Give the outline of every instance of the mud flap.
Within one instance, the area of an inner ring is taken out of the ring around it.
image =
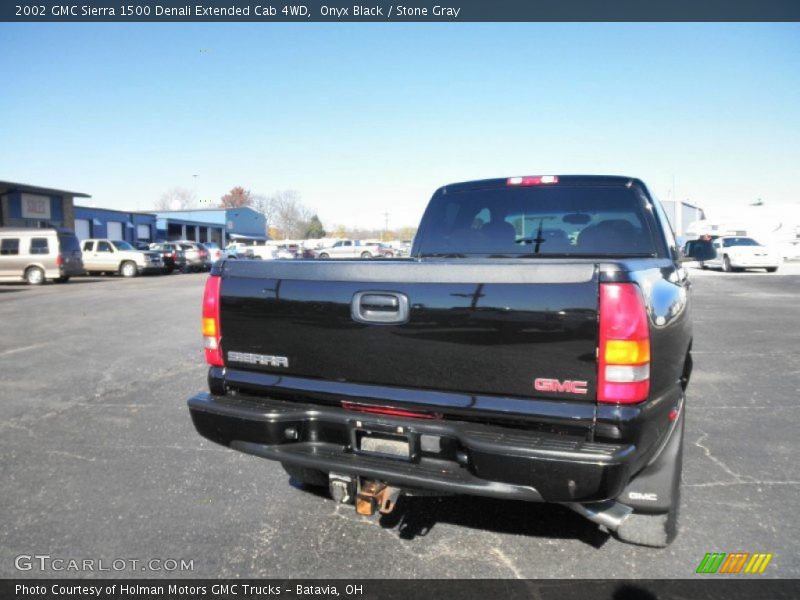
[[[667,442],[655,460],[646,467],[632,479],[617,500],[633,508],[638,513],[670,513],[678,501],[682,463],[682,453],[684,433],[685,413],[685,402],[681,402],[680,412]]]

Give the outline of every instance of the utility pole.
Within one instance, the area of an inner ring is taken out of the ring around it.
[[[672,196],[673,201],[677,201],[677,195],[675,185],[675,176],[673,173],[672,180]]]

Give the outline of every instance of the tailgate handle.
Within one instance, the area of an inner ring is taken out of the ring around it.
[[[407,296],[401,293],[389,292],[379,292],[368,291],[355,293],[351,305],[351,316],[355,321],[365,323],[394,324],[406,323],[409,319],[409,304]]]

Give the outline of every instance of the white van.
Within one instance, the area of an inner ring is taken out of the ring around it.
[[[0,228],[0,281],[9,282],[27,281],[31,285],[41,284],[48,280],[64,283],[72,276],[83,274],[82,255],[77,237],[71,230],[54,228]]]

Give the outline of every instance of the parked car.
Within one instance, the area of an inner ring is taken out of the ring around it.
[[[208,251],[201,243],[185,240],[179,240],[174,242],[179,246],[184,253],[186,261],[186,266],[187,270],[196,272],[208,270],[211,266],[211,262]]]
[[[221,252],[223,253],[222,257],[225,259],[254,259],[255,257],[251,248],[230,244]]]
[[[687,241],[683,246],[683,253],[686,258],[691,260],[697,262],[700,267],[706,269],[705,261],[709,260],[715,256],[715,250],[713,244],[713,240],[719,236],[706,235],[698,239]]]
[[[38,285],[50,280],[60,283],[67,282],[71,276],[83,274],[83,264],[79,242],[72,230],[52,228],[33,229],[29,228],[0,228],[0,281],[26,281],[32,285]]]
[[[318,259],[341,258],[362,258],[367,259],[379,255],[379,244],[368,244],[358,240],[339,240],[331,246],[321,248],[316,251],[316,255]]]
[[[276,251],[275,258],[280,259],[295,259],[297,255],[297,246],[294,246],[294,250],[291,246],[286,245],[276,246]]]
[[[217,243],[213,242],[205,242],[201,244],[207,250],[209,257],[210,262],[213,263],[223,258],[223,250]]]
[[[164,264],[161,255],[157,252],[136,250],[128,241],[103,239],[86,239],[82,243],[84,269],[88,273],[118,273],[125,277],[133,277],[145,273],[163,272]]]
[[[396,256],[401,256],[398,250],[392,246],[388,244],[380,243],[375,248],[375,255],[384,258],[392,258]]]
[[[186,261],[185,254],[178,244],[170,242],[165,242],[161,243],[150,243],[149,250],[157,252],[161,254],[164,265],[164,273],[169,274],[176,270],[178,270],[182,272],[186,270]]]
[[[410,249],[410,242],[402,241],[392,241],[384,243],[384,245],[391,249],[392,257],[401,257],[408,256]]]
[[[404,241],[406,240],[392,244],[397,251],[397,256],[406,257],[410,255],[411,247],[412,245],[410,241]]]
[[[704,267],[717,267],[726,272],[740,271],[745,269],[762,268],[771,274],[777,271],[782,261],[780,254],[762,245],[752,238],[740,236],[722,236],[713,240],[712,245],[714,252],[714,256],[704,260]]]
[[[142,241],[135,241],[137,242],[132,242],[131,244],[135,249],[143,251],[147,251],[150,250],[151,243]]]
[[[271,260],[277,258],[278,253],[276,247],[272,245],[268,245],[265,240],[238,240],[229,243],[226,247],[226,251],[234,251],[240,258],[242,255],[254,258],[266,260]]]
[[[681,475],[686,392],[692,371],[691,285],[665,211],[639,179],[611,176],[535,176],[456,183],[435,192],[423,216],[410,261],[274,261],[254,266],[234,262],[212,269],[205,286],[202,321],[209,390],[188,400],[191,418],[200,435],[233,449],[280,462],[296,482],[326,487],[336,502],[354,504],[358,514],[389,513],[402,493],[451,493],[563,504],[630,543],[665,547],[676,533]],[[369,348],[369,360],[353,360]]]
[[[795,261],[800,260],[800,240],[794,240],[790,241],[784,241],[781,245],[781,253],[785,261]]]

